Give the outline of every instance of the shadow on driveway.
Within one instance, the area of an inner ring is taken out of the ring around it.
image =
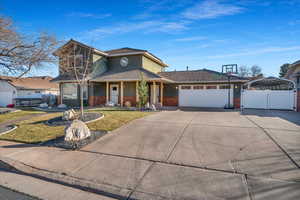
[[[251,109],[245,109],[241,111],[241,115],[252,115],[260,117],[275,117],[280,118],[295,124],[300,126],[300,113],[298,112],[293,111],[275,110],[269,110]]]

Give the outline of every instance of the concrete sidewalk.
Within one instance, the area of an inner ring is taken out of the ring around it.
[[[270,116],[254,113],[242,115],[238,112],[200,111],[168,111],[149,116],[145,118],[136,120],[114,131],[79,151],[66,151],[62,149],[29,145],[0,141],[0,155],[5,162],[29,175],[34,175],[56,181],[69,186],[86,189],[94,193],[118,199],[249,199],[291,200],[300,198],[299,141],[299,134],[300,126],[292,121],[287,121],[289,114],[280,113],[281,118],[277,116]]]
[[[0,170],[0,185],[13,190],[32,196],[32,198],[28,197],[24,198],[24,195],[22,195],[22,199],[35,199],[35,197],[39,199],[56,200],[60,199],[69,200],[100,200],[98,199],[105,200],[112,200],[115,198],[110,198],[105,196],[83,191],[81,190],[50,182],[28,176],[23,175],[11,172],[3,171]]]

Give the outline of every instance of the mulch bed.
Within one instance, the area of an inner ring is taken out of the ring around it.
[[[15,125],[9,125],[5,126],[1,126],[0,129],[0,135],[8,133],[8,132],[16,127]]]
[[[57,147],[66,149],[71,150],[77,150],[89,144],[102,137],[108,133],[107,131],[91,131],[91,136],[83,140],[81,140],[77,142],[68,142],[64,141],[64,136],[56,138],[57,139],[50,140],[40,145],[46,146]]]
[[[56,117],[51,119],[47,121],[46,122],[47,125],[52,126],[64,126],[68,125],[73,121],[64,120],[63,121],[62,116],[58,116],[60,117]],[[102,117],[103,115],[104,114],[93,112],[87,112],[89,113],[84,113],[84,115],[83,119],[79,119],[82,121],[86,123],[96,120]]]

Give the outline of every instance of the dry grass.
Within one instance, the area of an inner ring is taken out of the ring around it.
[[[63,136],[64,132],[64,126],[47,126],[44,122],[50,119],[61,115],[61,113],[52,113],[41,116],[34,117],[29,120],[22,121],[19,123],[17,123],[18,127],[17,129],[9,133],[0,136],[0,139],[9,140],[18,142],[29,143],[38,143],[50,140],[60,136]],[[110,110],[112,111],[98,109],[100,110],[94,110],[91,112],[99,112],[103,113],[105,117],[100,120],[88,124],[88,127],[92,130],[102,130],[111,131],[122,126],[123,125],[135,119],[143,117],[153,113],[149,112],[129,111]]]
[[[19,118],[23,117],[27,115],[37,114],[44,113],[44,112],[39,111],[27,110],[24,110],[20,111],[14,112],[3,114],[0,115],[0,123],[2,123],[8,121],[17,120]]]

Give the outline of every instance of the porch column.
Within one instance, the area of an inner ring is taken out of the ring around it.
[[[163,82],[161,82],[160,85],[160,101],[162,107],[163,105]]]
[[[110,102],[109,101],[109,82],[106,82],[106,103]]]
[[[153,83],[153,89],[152,100],[153,104],[156,104],[156,84],[154,80]]]
[[[136,106],[139,100],[138,86],[139,82],[137,80],[136,83]]]
[[[120,93],[120,104],[122,108],[123,104],[123,81],[121,81],[121,82],[120,86],[121,84]]]

